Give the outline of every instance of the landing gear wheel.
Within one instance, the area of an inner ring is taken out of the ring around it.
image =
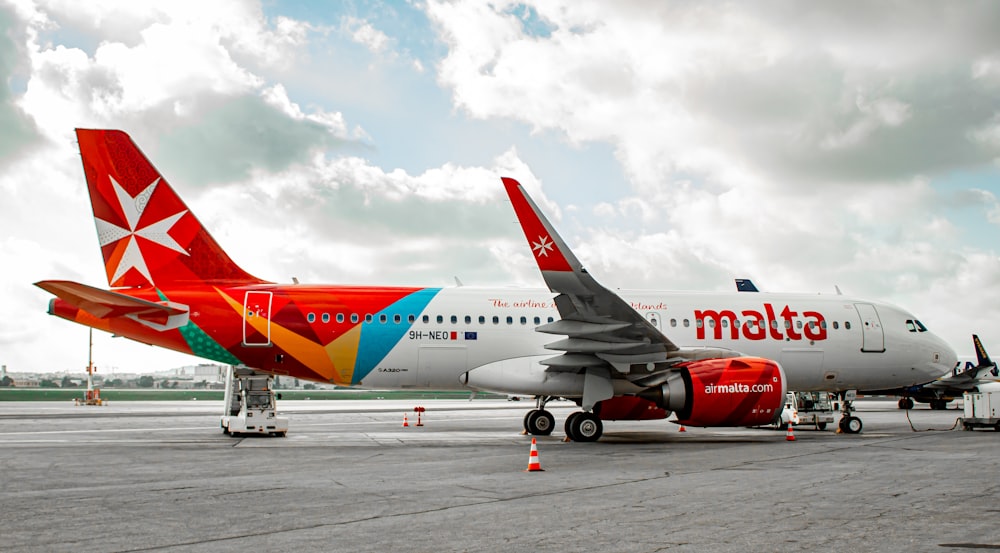
[[[567,437],[572,441],[578,441],[573,433],[574,431],[574,422],[577,417],[584,413],[580,412],[572,412],[566,419],[564,425],[564,430]]]
[[[839,425],[840,429],[845,433],[852,434],[856,434],[861,432],[863,424],[860,418],[852,416],[846,416],[841,418]]]
[[[598,440],[601,436],[603,432],[603,425],[600,419],[592,413],[578,412],[571,416],[567,421],[567,434],[573,441],[584,442],[593,442]]]
[[[947,410],[947,401],[939,399],[930,401],[930,406],[932,410]]]
[[[822,431],[826,429],[827,425],[827,423],[825,422],[820,422],[816,425],[818,429],[818,430]]]
[[[909,410],[913,408],[914,404],[912,398],[905,397],[898,400],[898,408],[904,410]]]
[[[535,409],[528,412],[525,417],[524,422],[525,429],[529,434],[539,436],[547,436],[551,434],[555,426],[555,421],[553,415],[547,411]]]

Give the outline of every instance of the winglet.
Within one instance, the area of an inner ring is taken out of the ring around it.
[[[533,252],[540,271],[573,271],[582,269],[579,262],[518,181],[503,176],[502,180],[526,238]]]
[[[759,292],[758,288],[754,284],[751,279],[746,279],[737,278],[735,281],[737,291],[742,292]]]

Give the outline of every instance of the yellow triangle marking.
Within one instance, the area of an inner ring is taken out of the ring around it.
[[[333,361],[327,353],[326,348],[307,339],[290,330],[279,325],[272,320],[270,323],[271,327],[271,341],[286,353],[302,363],[328,381],[333,380],[335,384],[342,384],[334,379],[336,371]],[[267,335],[267,323],[265,319],[258,317],[248,319],[245,315],[242,303],[237,302],[216,287],[215,289],[223,297],[238,314],[256,330],[262,334]]]
[[[351,385],[360,339],[362,326],[359,324],[326,346],[326,350],[328,355],[333,361],[335,367],[337,367],[337,376],[340,380],[335,382],[335,384],[342,385]]]

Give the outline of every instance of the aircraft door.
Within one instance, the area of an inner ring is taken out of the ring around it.
[[[270,315],[272,296],[271,292],[249,291],[245,293],[243,327],[243,346],[270,346]]]
[[[862,325],[863,337],[862,352],[875,352],[880,353],[885,351],[884,342],[884,333],[881,323],[874,305],[870,304],[854,304],[860,316]]]

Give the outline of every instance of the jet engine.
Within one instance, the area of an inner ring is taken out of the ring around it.
[[[638,397],[650,401],[659,408],[676,412],[678,424],[693,426],[756,426],[769,424],[780,415],[786,391],[785,375],[779,364],[769,359],[746,357],[699,360],[678,365],[678,370],[664,384],[639,392]]]

